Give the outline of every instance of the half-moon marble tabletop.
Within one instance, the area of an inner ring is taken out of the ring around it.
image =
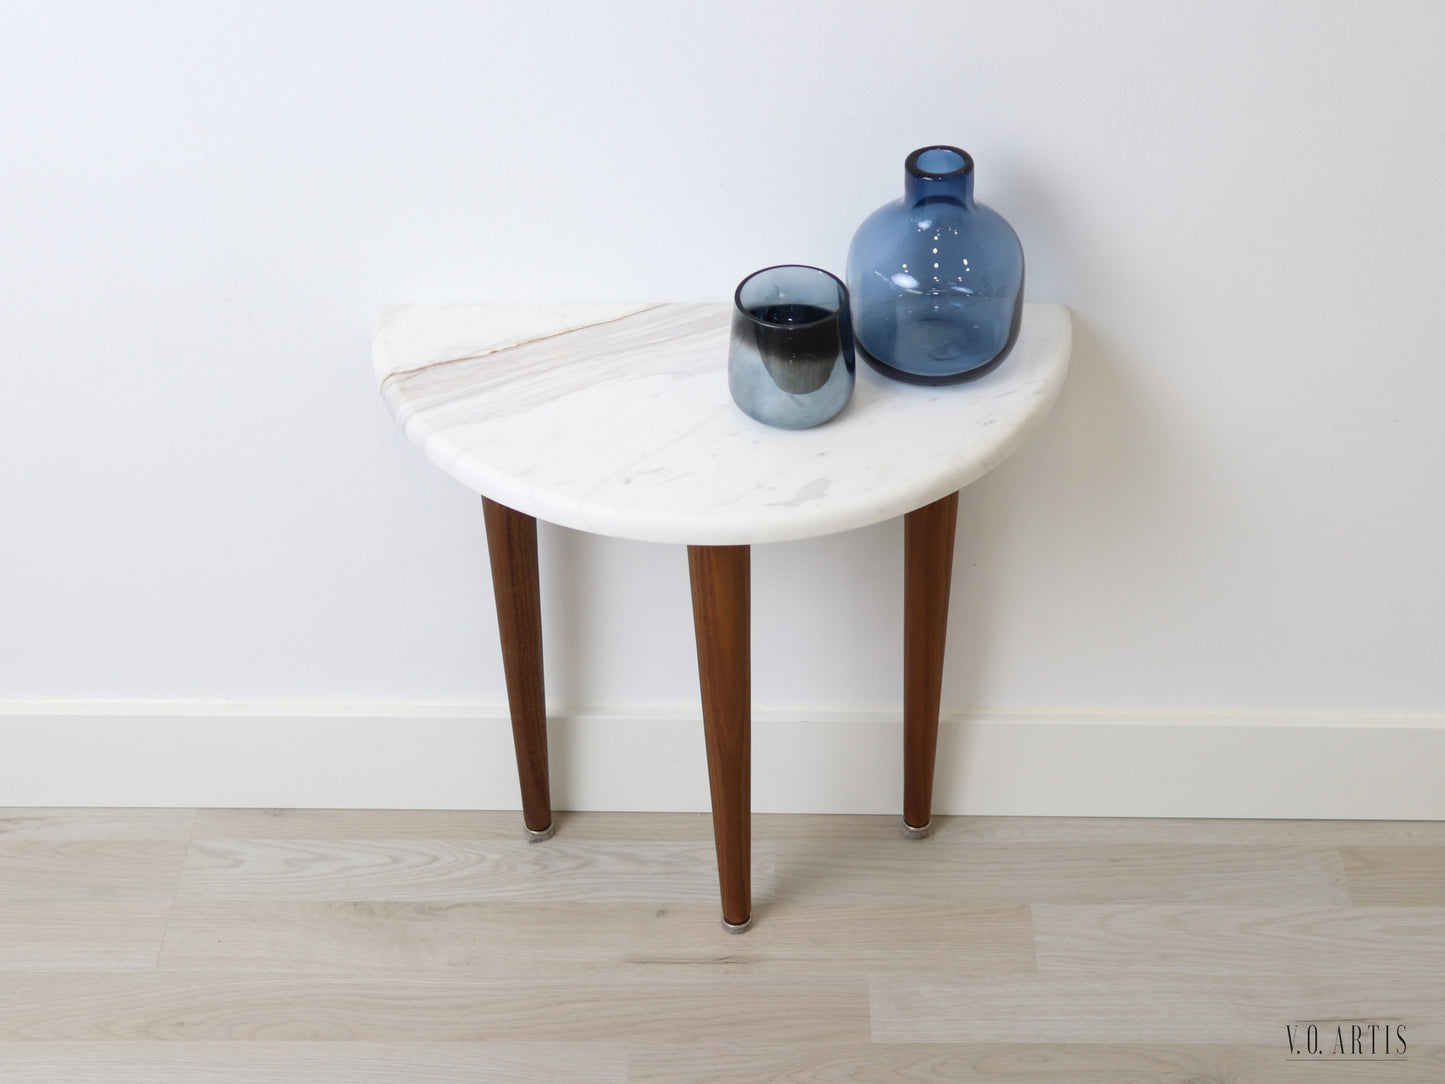
[[[881,377],[860,360],[853,399],[835,419],[806,431],[771,428],[748,417],[731,402],[727,378],[731,305],[664,303],[627,305],[487,305],[403,306],[381,316],[374,335],[374,368],[384,400],[408,437],[437,466],[483,497],[527,833],[537,841],[551,836],[535,519],[612,537],[688,545],[724,924],[735,932],[750,926],[750,780],[749,545],[821,536],[905,516],[904,834],[915,839],[928,833],[958,490],[998,465],[1048,412],[1065,380],[1071,348],[1070,313],[1060,304],[1025,304],[1017,342],[1002,364],[972,382],[942,387],[912,386]]]
[[[724,304],[542,307],[494,306],[404,307],[379,320],[373,361],[385,400],[410,439],[439,467],[473,490],[537,518],[579,530],[636,540],[711,545],[765,543],[829,534],[888,520],[961,488],[1001,462],[1047,412],[1063,383],[1070,350],[1070,319],[1063,305],[1026,304],[1018,340],[1008,358],[990,374],[962,386],[920,387],[882,378],[860,360],[854,396],[838,418],[810,430],[779,430],[750,419],[730,401],[726,370],[731,306]]]

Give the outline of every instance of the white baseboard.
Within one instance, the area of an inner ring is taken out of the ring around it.
[[[0,806],[66,806],[398,808],[518,808],[519,798],[507,719],[500,706],[378,703],[80,702],[0,702]],[[934,809],[939,814],[1445,820],[1445,716],[1319,716],[970,714],[945,717],[941,725]],[[586,711],[553,718],[549,725],[554,805],[559,809],[697,811],[709,808],[701,722],[685,712]],[[881,713],[758,711],[753,732],[753,807],[756,812],[897,813],[901,786],[901,723]]]

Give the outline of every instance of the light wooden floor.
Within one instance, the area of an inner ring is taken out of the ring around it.
[[[755,817],[755,929],[739,937],[720,929],[709,821],[704,815],[560,814],[554,840],[529,846],[516,813],[0,810],[0,1081],[320,1084],[634,1081],[1185,1082],[1445,1082],[1445,824],[947,818],[932,840],[905,842],[891,817]],[[1290,1059],[1285,1025],[1313,1020],[1405,1024],[1406,1059],[1361,1065]]]

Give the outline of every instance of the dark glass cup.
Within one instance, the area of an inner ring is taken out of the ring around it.
[[[818,268],[802,265],[780,265],[756,271],[741,282],[735,293],[729,357],[729,389],[736,404],[752,418],[775,427],[798,429],[816,426],[836,416],[850,400],[855,378],[854,342],[847,287],[837,277]]]

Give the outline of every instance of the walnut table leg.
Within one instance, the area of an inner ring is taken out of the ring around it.
[[[528,838],[536,842],[550,838],[554,829],[550,803],[536,524],[536,519],[483,497],[484,513],[511,720],[522,795],[524,821]]]
[[[905,515],[904,746],[904,835],[920,839],[931,832],[931,809],[944,656],[958,500],[957,492]]]
[[[724,925],[734,932],[744,932],[751,924],[750,875],[750,549],[746,546],[689,546],[689,562],[705,734]]]

